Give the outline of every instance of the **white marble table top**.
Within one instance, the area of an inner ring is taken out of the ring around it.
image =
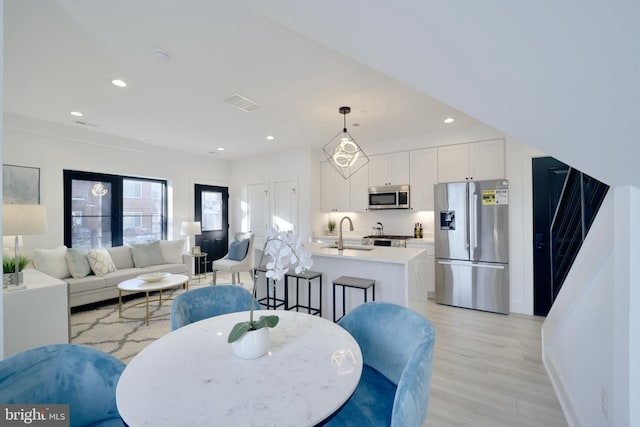
[[[135,278],[123,281],[118,284],[118,289],[129,292],[141,292],[162,290],[182,285],[184,283],[188,282],[189,278],[185,275],[177,274],[172,274],[161,280],[149,282],[139,278]]]
[[[116,393],[117,406],[121,416],[130,427],[149,426],[295,426],[315,425],[333,413],[348,399],[357,386],[362,371],[362,355],[356,340],[341,327],[325,319],[297,312],[280,310],[267,312],[280,317],[279,325],[270,330],[271,346],[267,354],[255,360],[243,360],[234,355],[227,339],[230,329],[238,322],[248,320],[249,312],[234,313],[211,318],[185,326],[162,337],[144,349],[128,364],[119,381]],[[267,313],[259,310],[256,315]]]

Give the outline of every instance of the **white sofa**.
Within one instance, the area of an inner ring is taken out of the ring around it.
[[[110,248],[103,250],[92,250],[86,251],[74,249],[68,249],[64,246],[49,250],[37,249],[34,254],[33,263],[35,268],[49,275],[68,282],[69,287],[69,306],[74,307],[106,300],[118,297],[117,285],[121,282],[138,276],[145,273],[162,271],[177,274],[184,274],[191,278],[191,267],[192,259],[189,254],[184,253],[184,240],[176,241],[157,241],[142,245],[123,246]],[[98,265],[90,258],[97,253],[103,254],[106,252],[111,261],[110,268],[104,269],[102,264]],[[160,250],[160,256],[158,252],[158,245]]]

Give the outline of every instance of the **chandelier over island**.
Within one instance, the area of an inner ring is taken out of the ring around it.
[[[339,107],[339,113],[343,115],[343,129],[328,142],[323,146],[323,151],[327,159],[340,174],[346,180],[370,161],[368,157],[347,130],[346,125],[346,115],[350,113],[351,109],[347,106]]]

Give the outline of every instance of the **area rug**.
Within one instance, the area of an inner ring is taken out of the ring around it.
[[[150,320],[147,326],[144,320],[130,320],[119,318],[118,300],[111,300],[104,303],[78,309],[74,309],[71,315],[71,342],[92,347],[113,355],[125,363],[127,363],[144,348],[162,336],[170,332],[170,299],[160,306],[150,306],[150,315],[165,315],[162,317]],[[208,278],[190,280],[189,290],[205,286],[211,286],[210,274]],[[144,304],[137,307],[127,309],[124,314],[129,317],[144,317]],[[126,299],[123,307],[129,307],[133,304],[144,301],[144,294],[137,294]],[[163,291],[163,298],[172,298],[184,292],[180,287],[173,290]],[[218,273],[218,283],[231,283],[230,277],[225,277],[222,273]],[[243,287],[250,289],[251,285],[245,277]],[[157,293],[150,295],[157,298]]]

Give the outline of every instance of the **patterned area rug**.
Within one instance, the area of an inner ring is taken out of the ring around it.
[[[103,304],[85,307],[81,310],[74,310],[71,316],[71,342],[96,348],[110,354],[127,363],[145,347],[164,335],[170,332],[170,299],[160,306],[150,305],[150,315],[166,315],[159,318],[150,320],[147,326],[144,320],[129,320],[119,318],[118,305],[117,300],[111,300]],[[123,314],[128,317],[143,317],[145,308],[143,303],[139,306],[127,309]],[[211,275],[199,279],[192,279],[189,286],[190,289],[211,285]],[[144,301],[144,294],[133,294],[124,301],[123,307],[130,307],[134,304]],[[163,298],[172,298],[186,291],[180,288],[172,290],[163,291]],[[217,283],[231,283],[230,274],[218,273]],[[241,278],[244,287],[251,290],[250,274],[244,273]],[[150,298],[157,298],[158,293],[151,293]]]

